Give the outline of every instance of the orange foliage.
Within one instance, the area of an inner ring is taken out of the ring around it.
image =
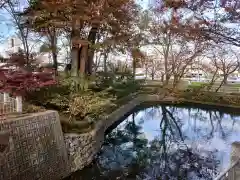
[[[172,32],[180,35],[180,34],[186,37],[191,39],[200,38],[207,40],[211,39],[217,42],[227,42],[235,45],[240,47],[239,32],[235,31],[229,27],[223,26],[224,22],[231,23],[238,23],[239,25],[240,19],[240,15],[239,11],[240,5],[239,0],[220,0],[220,6],[229,14],[228,16],[215,18],[217,20],[211,21],[206,20],[206,16],[204,14],[207,9],[213,12],[216,7],[214,4],[217,2],[214,0],[193,0],[195,1],[187,0],[163,0],[163,3],[155,4],[162,8],[161,9],[155,8],[155,13],[159,13],[159,14],[163,13],[163,9],[167,8],[173,10],[173,14],[169,23],[167,21],[167,25]],[[186,9],[192,12],[192,17],[187,20],[184,19],[184,13],[187,13]]]
[[[36,4],[25,11],[23,15],[28,17],[28,19],[34,22],[34,27],[39,32],[43,33],[47,32],[43,29],[46,27],[53,26],[59,29],[70,31],[77,29],[78,33],[76,33],[82,35],[86,34],[84,27],[94,27],[98,28],[100,27],[106,30],[110,31],[110,34],[116,35],[123,30],[125,31],[127,27],[131,26],[132,22],[137,16],[138,11],[138,7],[133,0],[69,0],[38,0]]]
[[[165,0],[165,6],[171,8],[177,9],[184,6],[185,5],[186,5],[185,1],[183,0]]]
[[[235,10],[231,7],[226,7],[224,8],[226,12],[233,12]]]

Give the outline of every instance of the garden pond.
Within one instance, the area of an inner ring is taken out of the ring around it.
[[[67,179],[86,180],[116,180],[126,180],[163,180],[168,179],[175,180],[211,180],[219,173],[230,164],[231,143],[240,140],[240,115],[222,108],[206,108],[194,105],[182,106],[168,105],[151,106],[137,108],[123,119],[106,134],[105,141],[99,153],[96,157],[92,164],[80,171],[74,173]]]

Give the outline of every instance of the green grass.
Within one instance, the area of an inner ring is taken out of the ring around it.
[[[193,87],[200,87],[200,86],[209,84],[210,83],[202,82],[192,82],[191,85],[188,86]],[[228,84],[224,86],[239,87],[240,87],[240,83],[228,83]],[[217,85],[219,85],[218,83]]]
[[[240,87],[240,83],[229,83],[228,85],[232,87]]]
[[[200,88],[202,86],[207,85],[210,83],[202,82],[193,82],[187,87],[190,88],[198,88],[199,87]]]
[[[194,86],[200,86],[208,84],[209,83],[203,82],[192,82],[191,85]]]

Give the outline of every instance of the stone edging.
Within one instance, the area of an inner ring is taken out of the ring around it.
[[[222,106],[224,105],[195,101],[191,101],[184,99],[177,99],[174,97],[162,97],[159,95],[146,95],[142,94],[137,96],[137,97],[130,101],[126,104],[120,107],[105,118],[103,120],[99,120],[96,124],[95,128],[91,131],[87,133],[81,134],[69,133],[65,133],[64,136],[70,162],[71,172],[76,172],[74,171],[80,170],[91,163],[95,156],[100,150],[104,140],[105,131],[125,115],[133,110],[137,106],[143,103],[152,102],[158,102],[173,103],[179,100],[181,102],[185,102],[201,104],[205,104],[218,106]],[[227,107],[240,108],[240,106],[224,106]]]
[[[194,103],[199,104],[212,106],[216,106],[225,108],[229,108],[240,109],[240,106],[234,105],[229,105],[217,103],[206,102],[191,100],[183,99],[179,99],[183,101],[183,102],[190,103]]]

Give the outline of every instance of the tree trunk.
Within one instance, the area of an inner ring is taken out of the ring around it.
[[[218,88],[214,91],[216,92],[220,91],[219,90],[222,86],[227,84],[227,79],[228,75],[224,75],[223,79],[220,84]]]
[[[161,73],[161,82],[164,82],[164,74]]]
[[[71,53],[71,76],[75,76],[74,77],[78,76],[79,60],[79,48],[73,47],[72,46]]]
[[[87,65],[87,69],[86,67],[87,74],[91,75],[92,73],[93,64],[94,52],[95,51],[93,47],[94,43],[95,44],[97,32],[98,30],[98,25],[96,25],[92,27],[89,33],[88,37],[88,41],[91,43],[89,47],[89,51]]]
[[[80,72],[80,74],[82,77],[85,73],[85,66],[86,68],[85,64],[87,59],[88,53],[88,47],[89,46],[86,45],[82,46],[80,56],[80,70],[79,68]]]
[[[104,57],[104,72],[106,76],[107,70],[107,61],[110,50],[111,49],[107,47],[105,50],[104,55],[103,53]]]
[[[218,70],[218,68],[214,73],[210,83],[207,88],[208,92],[210,90],[215,82]]]
[[[174,90],[177,86],[179,81],[179,78],[177,74],[175,75],[174,76],[172,88],[173,87]]]
[[[71,76],[76,76],[74,77],[78,76],[80,61],[79,62],[80,57],[81,49],[79,45],[79,43],[80,42],[76,41],[80,39],[79,35],[80,37],[80,29],[76,28],[76,21],[75,23],[73,19],[73,21],[74,23],[72,24],[71,41],[72,45],[71,54]]]
[[[223,83],[225,86],[227,83],[227,76],[224,76]]]
[[[164,81],[163,85],[166,86],[169,84],[170,77],[166,72],[165,77],[166,77]]]
[[[25,56],[27,60],[26,64],[28,65],[26,66],[31,66],[30,58],[30,54],[28,42],[27,35],[24,35],[23,31],[22,33],[21,31],[23,30],[20,30],[21,38],[23,45]]]
[[[152,72],[151,77],[152,80],[154,80],[154,72]]]
[[[107,62],[108,54],[109,53],[105,52],[104,57],[104,72],[105,76],[107,72]]]
[[[136,70],[136,59],[133,58],[133,63],[132,61],[133,65],[132,64],[133,67],[133,77],[135,80]]]
[[[53,27],[52,31],[50,28],[49,31],[50,37],[51,49],[53,61],[53,67],[57,73],[58,66],[57,57],[57,42],[56,31]]]
[[[146,64],[145,66],[145,75],[146,79],[148,75],[148,68]]]
[[[164,71],[166,72],[164,72],[166,79],[165,77],[165,82],[163,84],[165,85],[163,86],[168,85],[170,78],[168,72],[168,59],[167,58],[168,54],[168,50],[169,46],[167,49],[167,54],[164,55]]]
[[[53,62],[53,67],[57,73],[58,67],[57,54],[56,52],[52,52]]]
[[[219,87],[214,91],[217,92],[218,92],[220,88],[221,88],[224,83],[224,79],[223,79],[220,84]]]

